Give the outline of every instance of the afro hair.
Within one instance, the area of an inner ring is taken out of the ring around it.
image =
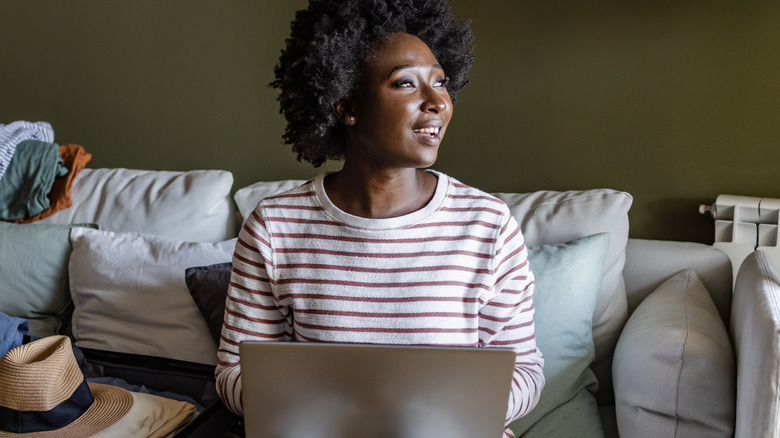
[[[317,167],[329,159],[342,159],[345,151],[343,127],[338,121],[333,106],[356,93],[361,70],[377,45],[395,33],[404,32],[415,36],[426,43],[449,77],[447,88],[453,102],[459,91],[465,87],[473,61],[473,39],[468,21],[456,21],[446,0],[310,0],[308,8],[297,12],[291,27],[291,32],[275,69],[275,80],[269,85],[279,89],[280,113],[284,114],[287,124],[283,139],[298,155],[298,161],[304,160]]]

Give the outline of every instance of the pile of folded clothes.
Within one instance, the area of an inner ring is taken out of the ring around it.
[[[91,154],[87,153],[82,146],[74,144],[60,145],[54,143],[54,131],[49,123],[41,122],[16,121],[9,124],[0,124],[0,220],[19,223],[30,223],[48,216],[58,211],[71,206],[70,191],[73,181],[80,170],[84,168],[91,158]]]

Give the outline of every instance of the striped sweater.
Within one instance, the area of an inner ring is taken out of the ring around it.
[[[261,201],[242,227],[235,252],[216,369],[217,389],[225,404],[235,413],[242,415],[240,365],[237,345],[244,340],[365,343],[485,347],[492,346],[511,347],[518,353],[507,411],[507,423],[529,412],[536,404],[544,384],[542,355],[537,348],[534,335],[533,276],[529,268],[525,243],[518,226],[504,202],[435,171],[439,181],[433,199],[422,209],[398,218],[368,219],[346,214],[329,201],[323,187],[324,174],[295,189]]]

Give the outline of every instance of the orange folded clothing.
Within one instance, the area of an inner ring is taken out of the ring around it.
[[[70,195],[72,185],[78,172],[85,167],[92,157],[82,146],[75,144],[68,144],[59,146],[59,151],[63,161],[63,166],[68,169],[67,175],[61,178],[56,178],[48,195],[50,202],[49,208],[31,217],[14,220],[10,222],[17,223],[30,223],[47,217],[61,210],[71,207],[72,203]]]

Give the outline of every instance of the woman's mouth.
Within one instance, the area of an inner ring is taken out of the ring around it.
[[[420,128],[412,130],[417,134],[423,134],[428,135],[432,137],[436,137],[438,136],[441,129],[440,127],[429,127],[425,128]]]
[[[430,146],[438,146],[441,141],[442,127],[427,127],[414,129],[412,131],[423,144]]]

